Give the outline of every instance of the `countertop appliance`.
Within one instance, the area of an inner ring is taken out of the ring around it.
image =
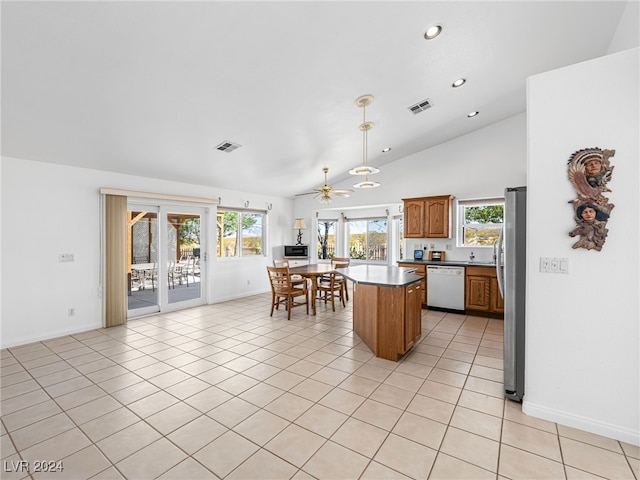
[[[429,309],[439,310],[457,313],[464,313],[465,305],[465,267],[461,266],[427,265],[427,305]]]
[[[308,257],[309,255],[308,245],[284,245],[284,258],[301,257]]]
[[[525,324],[526,239],[526,187],[505,188],[504,227],[501,232],[497,247],[496,260],[496,266],[499,288],[504,300],[504,380],[505,396],[511,400],[522,401],[524,394]]]
[[[430,261],[444,261],[445,259],[445,252],[443,251],[429,251],[429,255],[428,256]]]

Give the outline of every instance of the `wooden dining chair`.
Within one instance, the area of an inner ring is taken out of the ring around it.
[[[347,268],[350,264],[350,258],[346,257],[335,257],[331,259],[331,263],[334,269]],[[348,288],[347,283],[347,279],[343,276],[337,273],[336,278],[341,285],[343,289],[343,294],[347,301],[349,300]]]
[[[322,281],[318,282],[317,287],[319,298],[325,302],[325,305],[329,299],[333,310],[335,313],[335,298],[339,298],[343,305],[346,306],[344,294],[345,289],[344,284],[336,277],[340,276],[335,271],[324,275]]]
[[[268,272],[272,293],[272,299],[270,316],[273,316],[274,307],[277,311],[280,304],[285,305],[288,313],[288,320],[291,320],[291,312],[294,307],[306,305],[306,311],[309,315],[309,294],[306,282],[298,286],[294,286],[290,276],[288,267],[274,267],[266,266]]]
[[[292,283],[295,287],[299,287],[303,284],[307,285],[307,279],[299,275],[292,274],[294,275],[290,275]],[[274,267],[285,267],[288,269],[290,265],[288,259],[278,259],[273,261]]]

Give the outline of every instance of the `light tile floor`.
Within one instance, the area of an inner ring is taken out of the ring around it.
[[[639,479],[640,448],[523,415],[520,404],[502,398],[502,321],[483,318],[423,311],[423,335],[418,345],[398,363],[375,358],[351,330],[351,303],[335,312],[321,304],[315,318],[296,308],[288,322],[284,310],[269,317],[269,295],[258,296],[130,321],[126,326],[93,331],[2,350],[1,424],[2,479],[26,478],[28,465],[34,478],[81,479],[93,478],[232,479],[448,479],[575,479],[582,478]],[[53,471],[34,473],[36,466]]]

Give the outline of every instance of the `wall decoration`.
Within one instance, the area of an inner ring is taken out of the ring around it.
[[[603,192],[612,192],[606,185],[611,179],[613,168],[609,159],[615,155],[615,150],[603,150],[597,147],[579,150],[572,154],[568,162],[568,176],[576,191],[577,198],[568,202],[573,204],[576,227],[568,233],[570,237],[580,236],[579,240],[572,245],[573,249],[582,248],[592,250],[601,251],[606,239],[608,231],[606,227],[611,211],[614,207],[604,195]]]

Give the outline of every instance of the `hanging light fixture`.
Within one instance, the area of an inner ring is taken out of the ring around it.
[[[363,123],[359,126],[359,130],[363,132],[363,156],[362,165],[349,170],[349,173],[353,175],[365,175],[365,180],[354,185],[355,188],[372,188],[380,186],[378,182],[371,181],[368,179],[368,175],[378,173],[380,170],[374,167],[368,165],[368,131],[373,128],[374,124],[366,121],[366,107],[372,103],[375,98],[371,95],[363,95],[355,100],[355,105],[363,109]]]

